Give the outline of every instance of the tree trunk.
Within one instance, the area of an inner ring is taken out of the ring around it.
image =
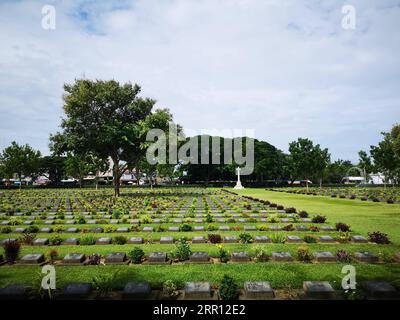
[[[114,193],[114,197],[119,197],[120,195],[120,178],[119,162],[117,157],[113,158],[112,157],[113,163],[113,175]]]

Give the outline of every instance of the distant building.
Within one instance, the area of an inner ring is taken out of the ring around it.
[[[366,180],[363,177],[359,176],[350,176],[346,177],[343,177],[342,179],[342,183],[347,184],[356,184],[364,182]]]

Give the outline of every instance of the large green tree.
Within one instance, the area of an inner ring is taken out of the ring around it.
[[[103,160],[111,159],[113,163],[113,180],[115,196],[119,196],[120,178],[127,169],[134,166],[136,161],[142,156],[142,145],[146,136],[143,132],[143,128],[149,129],[142,124],[152,116],[155,100],[140,97],[139,94],[141,90],[140,86],[128,83],[122,84],[114,80],[108,81],[80,79],[71,84],[64,84],[64,107],[65,116],[60,124],[63,131],[51,136],[51,149],[59,154],[70,152],[82,156],[89,153]]]
[[[323,174],[326,168],[330,161],[330,155],[327,149],[321,149],[319,144],[314,145],[314,144],[310,139],[300,138],[296,141],[294,141],[289,144],[290,159],[291,163],[291,168],[295,177],[298,179],[301,178],[306,180],[308,189],[308,180],[315,178],[320,178],[320,184],[322,184],[322,180]]]
[[[83,181],[84,177],[91,173],[97,176],[97,172],[105,172],[108,167],[108,162],[105,160],[96,157],[91,154],[88,154],[84,156],[80,155],[68,154],[68,155],[65,161],[65,166],[66,174],[73,177],[77,179],[81,188],[83,185]],[[96,182],[96,189],[97,187],[97,178],[95,178]]]
[[[13,141],[10,146],[5,148],[2,153],[0,157],[0,162],[3,167],[4,173],[7,178],[11,178],[15,173],[21,182],[22,176],[29,176],[33,175],[38,172],[39,163],[41,155],[40,151],[35,150],[27,144],[23,145],[19,145],[17,142]]]
[[[394,181],[399,179],[400,175],[400,158],[397,154],[396,149],[396,136],[392,135],[392,132],[388,133],[382,132],[383,140],[379,142],[378,146],[371,146],[370,152],[373,159],[376,169],[383,173],[385,176],[385,185],[390,180]]]

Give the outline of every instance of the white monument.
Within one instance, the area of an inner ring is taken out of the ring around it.
[[[237,173],[238,179],[237,177],[237,182],[234,188],[235,189],[244,189],[244,188],[241,183],[240,178],[240,171],[241,171],[240,167],[237,167],[236,171]]]

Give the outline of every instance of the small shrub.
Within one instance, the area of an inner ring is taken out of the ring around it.
[[[307,236],[303,236],[305,237],[303,238],[306,243],[316,243],[317,241],[317,239],[313,236],[309,235],[305,235]]]
[[[311,232],[319,232],[320,230],[318,226],[310,226],[309,229]]]
[[[208,241],[213,244],[221,243],[222,241],[222,237],[218,234],[208,234]]]
[[[171,280],[166,280],[163,284],[163,293],[164,295],[169,297],[173,297],[177,295],[177,285]]]
[[[11,227],[7,226],[6,227],[2,227],[1,229],[1,233],[3,234],[7,234],[12,232],[12,231]]]
[[[29,233],[37,233],[39,231],[39,227],[38,227],[34,225],[30,225],[27,229],[26,232]]]
[[[274,234],[270,236],[272,243],[284,243],[286,242],[286,238],[283,234],[277,233]]]
[[[380,252],[379,255],[380,259],[385,263],[392,263],[396,261],[393,255],[393,254],[386,252]]]
[[[126,282],[129,277],[128,272],[115,271],[117,272],[107,273],[101,274],[97,276],[92,278],[92,285],[96,292],[98,298],[103,299],[101,298],[106,298],[111,291]]]
[[[386,202],[389,204],[394,204],[394,200],[392,199],[388,199]]]
[[[251,234],[247,233],[241,233],[240,235],[239,233],[239,238],[241,243],[252,243],[253,241],[253,236],[252,238]]]
[[[340,232],[338,236],[336,238],[339,242],[344,243],[349,242],[351,240],[351,236],[349,232]]]
[[[179,230],[182,232],[188,232],[192,231],[192,226],[188,224],[184,224],[180,226]]]
[[[35,234],[29,233],[24,233],[20,238],[20,242],[26,245],[32,245],[34,240],[35,240],[36,236]]]
[[[213,221],[213,217],[209,214],[207,214],[205,221],[208,223],[212,223]]]
[[[139,247],[134,247],[128,254],[129,257],[134,264],[138,264],[141,263],[144,256],[144,251]]]
[[[50,249],[52,250],[49,250],[48,254],[47,254],[52,264],[57,258],[58,256],[58,251],[54,249]]]
[[[77,220],[78,225],[79,224],[85,224],[86,222],[85,218],[81,217]]]
[[[269,256],[265,249],[261,246],[255,246],[252,251],[254,252],[254,260],[257,262],[265,262],[269,260]]]
[[[347,263],[351,262],[351,255],[345,250],[338,250],[336,254],[337,260],[342,263]]]
[[[390,242],[390,241],[387,234],[383,233],[379,231],[375,231],[375,232],[368,233],[369,239],[372,242],[379,244],[389,244]]]
[[[229,277],[228,275],[224,275],[219,288],[219,294],[222,300],[233,300],[237,299],[238,295],[238,287],[233,278]]]
[[[345,232],[349,232],[350,230],[350,226],[344,223],[338,222],[340,223],[336,223],[336,230],[338,231]]]
[[[175,245],[175,250],[171,252],[171,256],[174,258],[178,259],[179,261],[183,261],[188,260],[191,254],[192,253],[189,245],[186,240],[182,238],[178,240]]]
[[[217,245],[218,251],[218,257],[220,261],[220,262],[225,263],[228,261],[228,256],[229,252],[226,250],[222,244],[218,244],[220,245]]]
[[[282,229],[285,231],[292,231],[296,229],[294,227],[293,224],[287,224],[289,225],[285,225]]]
[[[286,208],[285,211],[285,212],[289,214],[296,213],[297,213],[297,210],[295,208],[291,207],[290,208]]]
[[[207,226],[206,230],[209,231],[215,231],[219,229],[214,225],[211,224]]]
[[[105,226],[104,228],[104,232],[107,233],[111,233],[115,232],[116,228],[113,226]]]
[[[123,245],[127,243],[127,238],[124,236],[116,236],[112,239],[114,240],[112,241],[114,244]]]
[[[312,219],[312,222],[315,223],[325,223],[326,219],[326,217],[321,215],[316,215],[318,216],[314,216]]]
[[[300,246],[297,251],[297,256],[299,260],[305,262],[309,262],[313,259],[313,255],[309,249],[308,247],[304,246]]]
[[[5,260],[10,263],[14,263],[17,259],[19,255],[21,246],[21,243],[17,240],[10,240],[3,243],[4,254],[5,256]]]
[[[60,245],[63,241],[63,240],[60,236],[56,235],[57,236],[54,236],[49,240],[50,244],[56,246]]]
[[[278,209],[276,210],[284,210],[284,206],[280,205],[279,204],[276,208]]]
[[[94,245],[96,243],[97,239],[97,238],[91,235],[87,235],[89,236],[86,236],[82,238],[81,237],[80,244],[83,245]]]

